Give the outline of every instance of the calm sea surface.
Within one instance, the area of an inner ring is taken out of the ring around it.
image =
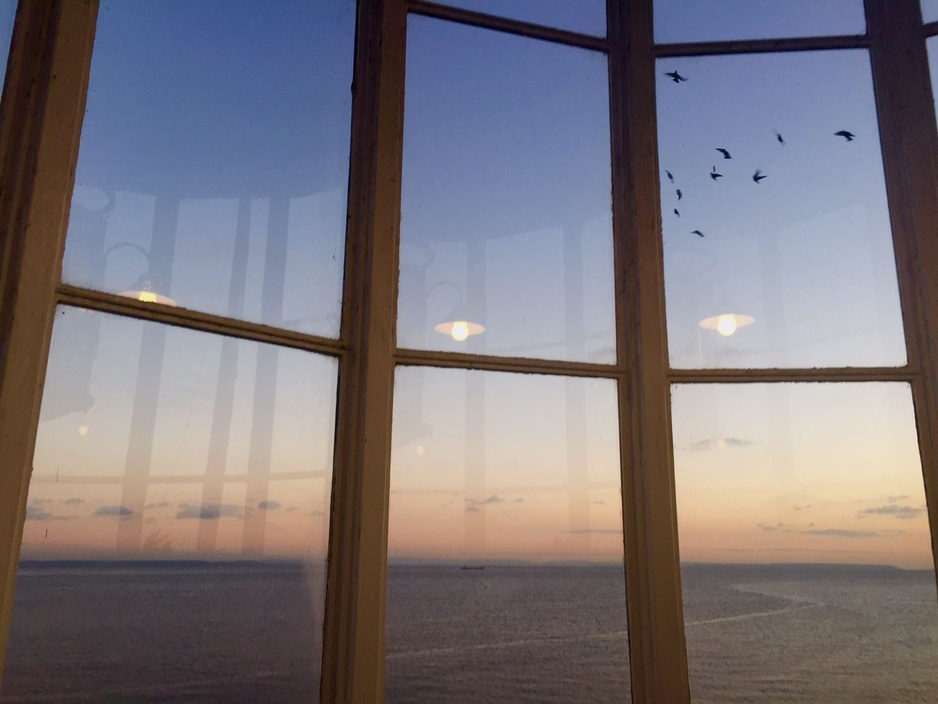
[[[310,702],[316,699],[322,620],[322,574],[293,565],[165,563],[151,566],[85,564],[48,566],[26,565],[21,569],[2,702]],[[938,702],[938,611],[933,574],[880,568],[684,566],[686,630],[694,702],[809,703]],[[387,695],[388,702],[628,702],[628,655],[621,569],[606,567],[486,567],[483,571],[437,566],[391,566],[388,586]]]

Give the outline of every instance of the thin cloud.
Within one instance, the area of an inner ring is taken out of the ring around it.
[[[888,503],[897,503],[911,498],[907,495],[898,495],[896,496],[889,496],[885,497],[887,502]]]
[[[40,521],[51,520],[52,516],[44,509],[39,506],[33,505],[28,505],[26,511],[26,520],[33,520]]]
[[[505,500],[497,495],[492,495],[484,499],[471,499],[469,498],[465,499],[466,504],[472,506],[476,506],[494,504],[501,503]]]
[[[74,506],[78,506],[83,504],[86,502],[80,498],[70,498],[64,501],[64,505]]]
[[[118,505],[113,505],[111,506],[104,506],[96,510],[93,514],[96,517],[103,517],[116,518],[120,520],[127,520],[134,516],[134,511],[126,507]]]
[[[886,537],[887,534],[876,531],[864,531],[840,529],[816,529],[803,531],[801,532],[808,535],[824,536],[854,539]]]
[[[915,518],[924,513],[925,508],[917,508],[906,505],[890,504],[861,510],[858,515],[862,517],[870,515],[875,515],[892,516],[898,519],[906,520]]]
[[[794,505],[793,508],[794,511],[799,511],[811,508],[813,506],[810,504],[807,504],[803,505]]]
[[[150,503],[146,504],[145,509],[155,509],[166,508],[171,506],[171,502],[163,501],[159,502]]]
[[[785,524],[781,523],[771,524],[762,523],[758,523],[757,527],[766,532],[792,532],[794,528]]]
[[[481,512],[481,509],[477,508],[477,507],[472,505],[468,505],[465,510],[467,511],[465,512]]]
[[[258,509],[265,511],[273,511],[281,508],[282,504],[276,501],[263,501],[258,504]]]
[[[522,503],[524,502],[524,498],[522,497],[517,497],[519,498],[516,498],[510,503],[515,504]]]
[[[77,516],[65,515],[55,515],[50,513],[40,506],[30,505],[32,506],[27,506],[26,520],[41,521],[67,521],[75,519]]]
[[[696,451],[704,451],[724,449],[730,447],[745,447],[757,444],[755,441],[744,438],[729,437],[723,438],[707,438],[690,444],[690,449]]]
[[[243,518],[244,512],[242,508],[238,506],[228,504],[214,505],[203,505],[181,504],[176,515],[176,519],[209,520],[217,520],[224,517]]]

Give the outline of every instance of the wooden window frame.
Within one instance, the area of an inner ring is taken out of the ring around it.
[[[89,76],[97,10],[97,0],[19,0],[0,117],[0,615],[0,674],[4,660],[43,382],[55,307],[70,305],[236,338],[307,350],[338,359],[339,374],[321,698],[324,702],[381,702],[384,696],[384,640],[391,421],[395,368],[408,365],[603,378],[617,383],[626,586],[633,702],[689,702],[690,696],[686,664],[670,419],[670,387],[677,383],[705,383],[902,381],[912,388],[934,558],[938,544],[938,140],[925,39],[938,31],[938,23],[922,24],[917,0],[865,0],[868,33],[857,36],[654,44],[652,0],[607,0],[608,35],[595,37],[417,0],[358,0],[344,292],[340,338],[335,340],[183,309],[161,307],[61,283],[61,262]],[[655,100],[656,58],[668,57],[862,48],[870,54],[909,363],[900,368],[672,370],[667,363]],[[407,18],[411,13],[606,53],[609,68],[617,361],[611,365],[399,349],[395,337]]]

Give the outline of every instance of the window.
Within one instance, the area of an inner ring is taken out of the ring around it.
[[[686,1],[619,0],[570,13],[567,3],[399,0],[274,3],[18,3],[0,115],[0,343],[0,701],[146,697],[155,701],[615,701],[652,702],[908,700],[938,697],[934,559],[938,522],[938,276],[937,134],[933,106],[934,30],[927,3],[833,0],[795,9],[725,1],[704,18]]]

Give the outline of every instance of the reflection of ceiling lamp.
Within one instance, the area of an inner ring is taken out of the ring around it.
[[[471,336],[482,334],[486,331],[484,326],[471,320],[462,301],[462,294],[459,288],[450,282],[444,281],[436,284],[427,291],[427,297],[436,288],[443,285],[449,285],[457,291],[458,299],[451,312],[445,319],[434,327],[435,332],[450,336],[455,342],[463,342]]]
[[[153,290],[151,282],[147,279],[139,280],[131,289],[120,291],[118,295],[135,299],[141,302],[148,303],[156,303],[175,307],[177,304],[175,300],[159,293]]]
[[[755,319],[751,316],[731,313],[730,312],[702,319],[699,324],[701,328],[717,331],[721,336],[728,337],[732,335],[740,328],[748,326],[754,323]]]
[[[108,248],[104,253],[105,264],[113,251],[124,248],[132,249],[143,255],[147,262],[148,269],[129,289],[121,291],[117,295],[134,299],[146,303],[155,303],[176,307],[176,301],[154,290],[150,276],[150,253],[144,248],[132,242],[120,242]]]
[[[464,319],[457,319],[459,316],[450,316],[450,319],[435,326],[434,330],[444,335],[448,335],[455,341],[460,342],[465,341],[468,337],[485,332],[485,328],[480,324],[468,321]]]

